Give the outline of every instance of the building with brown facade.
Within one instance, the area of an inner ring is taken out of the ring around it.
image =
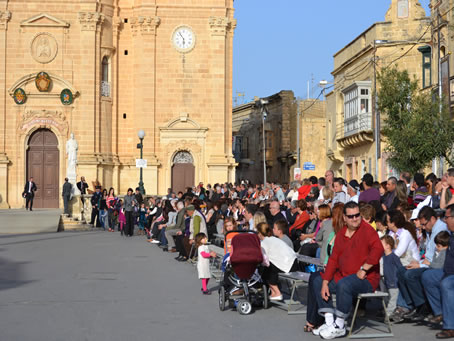
[[[415,76],[419,80],[421,88],[431,87],[433,76],[430,71],[431,58],[423,60],[425,48],[431,39],[431,22],[418,0],[390,0],[390,7],[385,16],[385,21],[375,23],[334,55],[334,69],[332,73],[334,80],[334,90],[327,95],[327,114],[326,143],[327,167],[335,171],[336,176],[341,176],[349,180],[360,179],[365,172],[373,174],[378,180],[382,180],[395,173],[386,160],[385,145],[380,132],[377,139],[374,133],[376,125],[376,115],[374,94],[376,75],[382,68],[396,65],[401,69],[407,69],[411,77]],[[429,66],[424,68],[425,63]]]
[[[313,100],[296,100],[293,91],[284,91],[262,98],[257,98],[253,101],[233,108],[234,157],[238,165],[236,169],[236,181],[248,180],[255,184],[264,182],[264,151],[265,149],[266,177],[268,182],[288,183],[294,180],[294,170],[297,166],[298,154],[298,147],[297,138],[300,137],[300,153],[301,175],[303,179],[313,175],[321,176],[325,170],[326,163],[325,154],[325,133],[326,129],[325,118],[325,105],[323,101]],[[300,111],[300,123],[298,126],[298,107]],[[304,169],[304,164],[309,165],[308,169]],[[299,126],[300,132],[299,136],[297,130]],[[263,121],[264,111],[266,116]]]
[[[231,115],[232,69],[232,43],[236,22],[233,16],[233,0],[189,0],[176,2],[169,0],[88,0],[78,1],[56,0],[0,0],[0,207],[22,207],[24,203],[21,196],[26,178],[33,176],[38,187],[34,207],[60,207],[61,187],[67,174],[66,142],[72,132],[78,144],[77,159],[77,177],[85,176],[88,182],[99,181],[103,187],[114,187],[119,194],[124,194],[128,187],[137,187],[139,172],[135,162],[139,157],[137,132],[144,129],[143,152],[148,165],[143,172],[146,194],[166,194],[169,187],[174,187],[184,171],[185,176],[179,187],[199,183],[235,181],[235,162],[232,155]]]

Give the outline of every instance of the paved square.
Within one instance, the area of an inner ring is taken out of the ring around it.
[[[147,244],[142,237],[123,238],[117,233],[93,231],[87,232],[68,232],[14,236],[0,236],[0,341],[28,340],[63,341],[111,341],[154,340],[159,341],[248,340],[316,340],[316,337],[303,333],[304,316],[288,316],[284,311],[274,308],[259,310],[248,316],[241,316],[235,311],[219,312],[216,292],[209,296],[202,296],[200,292],[201,283],[193,266],[176,262],[172,254],[164,253],[157,246]],[[416,327],[409,325],[394,326],[395,340],[418,340],[435,339],[435,332],[425,327]],[[209,286],[213,288],[216,284],[212,280]]]

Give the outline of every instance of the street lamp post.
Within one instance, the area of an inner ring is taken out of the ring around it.
[[[265,121],[267,114],[265,107],[265,103],[266,104],[269,102],[262,100],[262,117],[263,137],[263,163],[264,181],[264,185],[265,187],[267,182],[266,165],[266,148],[265,129]]]
[[[140,149],[140,159],[143,159],[143,140],[145,136],[145,131],[141,129],[141,130],[138,131],[138,136],[140,140],[140,142],[141,143],[137,144],[137,148]],[[139,186],[139,190],[142,195],[145,195],[145,190],[143,180],[143,167],[140,167],[140,175]]]
[[[260,104],[261,112],[262,126],[262,130],[263,156],[263,162],[264,186],[266,186],[267,179],[266,172],[266,149],[265,128],[265,120],[267,116],[265,105],[268,104],[268,101],[264,99],[260,99],[258,102],[259,106]]]

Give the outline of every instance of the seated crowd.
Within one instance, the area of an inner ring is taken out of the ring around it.
[[[159,246],[165,251],[178,253],[177,260],[183,262],[197,253],[193,245],[204,245],[203,233],[211,243],[223,242],[228,231],[248,230],[257,232],[265,255],[269,261],[262,276],[271,290],[270,300],[283,300],[278,284],[278,273],[299,270],[310,272],[307,302],[308,307],[305,331],[330,339],[346,335],[346,321],[357,294],[385,290],[390,294],[385,314],[395,323],[422,322],[442,330],[435,334],[437,338],[454,338],[454,248],[454,167],[440,180],[433,174],[401,174],[400,179],[393,177],[382,183],[375,182],[371,174],[364,174],[360,183],[354,179],[348,182],[328,170],[322,178],[313,177],[283,186],[273,183],[258,185],[243,183],[239,185],[219,184],[190,188],[184,193],[175,194],[170,190],[165,198],[152,197],[146,202],[130,189],[123,202],[111,210],[108,206],[106,220],[111,231],[118,225],[129,236],[134,235],[134,224],[138,225],[140,233],[148,236],[148,241]],[[319,258],[323,266],[321,271],[312,265],[298,263],[296,254]],[[224,252],[228,253],[234,233],[229,233],[224,244]],[[204,280],[202,292],[209,293]],[[203,257],[214,256],[204,251]],[[336,304],[332,305],[335,292]]]

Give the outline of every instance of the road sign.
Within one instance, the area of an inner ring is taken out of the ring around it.
[[[145,159],[136,159],[136,168],[147,168],[147,160]]]
[[[303,165],[303,170],[311,170],[311,171],[315,170],[315,165],[313,163],[309,162],[305,162]]]

